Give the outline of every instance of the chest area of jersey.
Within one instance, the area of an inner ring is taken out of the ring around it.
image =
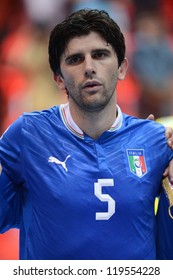
[[[73,144],[63,140],[57,144],[46,147],[40,146],[40,151],[32,155],[32,159],[35,164],[30,166],[27,170],[31,182],[33,198],[40,201],[39,205],[42,205],[40,194],[41,192],[44,198],[44,209],[46,209],[45,203],[54,205],[63,211],[64,207],[80,213],[84,216],[90,213],[94,220],[108,220],[115,214],[116,210],[120,213],[125,207],[129,207],[130,211],[135,213],[137,205],[141,204],[141,214],[143,207],[147,208],[147,203],[151,203],[151,197],[154,197],[156,190],[146,185],[148,173],[147,161],[145,155],[145,150],[142,148],[125,148],[120,144],[113,144],[105,145],[93,142],[89,143],[83,143]]]

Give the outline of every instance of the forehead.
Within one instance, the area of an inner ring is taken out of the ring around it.
[[[102,48],[114,51],[113,50],[112,46],[105,41],[99,34],[95,32],[92,32],[87,35],[84,35],[72,38],[68,43],[64,53],[65,56],[70,54],[77,53],[83,53],[97,49],[104,49]]]

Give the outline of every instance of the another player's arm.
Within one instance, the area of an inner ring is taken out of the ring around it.
[[[157,259],[173,260],[173,240],[172,236],[173,236],[173,213],[172,198],[172,194],[170,197],[169,191],[171,189],[167,186],[167,179],[164,179],[164,184],[165,184],[164,188],[161,193],[159,200],[158,211],[156,216],[157,222]]]
[[[168,212],[171,219],[173,219],[173,186],[170,182],[167,176],[166,178],[165,178],[162,180],[163,186],[164,191],[166,196],[168,205],[167,206]]]
[[[170,127],[166,127],[165,125],[165,134],[167,141],[168,146],[173,150],[173,129]],[[173,183],[173,159],[172,159],[169,164],[169,165],[165,170],[163,174],[163,176],[164,178],[168,176],[171,183]],[[153,114],[150,114],[147,118],[148,120],[152,120],[154,121],[155,119]]]
[[[162,187],[163,187],[164,195],[166,196],[167,200],[167,206],[165,202],[164,205],[168,211],[170,218],[173,219],[173,182],[173,158],[169,163],[169,165],[165,170],[163,174]],[[165,128],[166,130],[165,135],[166,135],[168,146],[173,149],[173,133],[171,128],[167,127]],[[161,194],[161,199],[163,199],[162,196]],[[173,221],[172,219],[172,223],[173,225]],[[166,214],[166,213],[167,212],[163,213]],[[163,206],[162,207],[163,209]]]

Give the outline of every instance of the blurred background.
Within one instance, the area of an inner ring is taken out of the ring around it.
[[[129,59],[130,65],[126,79],[118,84],[118,102],[123,112],[139,117],[146,118],[151,112],[157,118],[165,117],[173,115],[173,18],[172,14],[173,8],[173,0],[167,0],[72,0],[1,0],[0,17],[0,136],[4,131],[21,113],[31,111],[45,109],[57,104],[66,103],[66,96],[61,92],[59,92],[53,80],[48,61],[48,54],[47,49],[50,30],[59,22],[72,12],[81,8],[96,8],[106,10],[119,25],[124,34],[126,41],[127,51],[126,55]],[[4,234],[0,234],[0,259],[19,259],[18,242],[19,234],[18,230],[14,229]]]

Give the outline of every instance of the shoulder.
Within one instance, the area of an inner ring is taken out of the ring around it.
[[[124,128],[124,133],[128,132],[130,139],[137,139],[134,141],[138,141],[137,140],[141,143],[145,143],[146,145],[152,147],[150,146],[155,147],[156,150],[165,147],[169,148],[168,147],[166,137],[165,128],[166,127],[161,124],[160,124],[155,121],[144,119],[140,119],[135,117],[127,116],[129,115],[124,115],[124,120],[123,124]]]
[[[161,132],[165,131],[165,126],[162,124],[158,123],[158,122],[146,119],[142,119],[132,116],[128,116],[130,115],[123,114],[124,122],[124,126],[129,127],[127,126],[135,128],[136,127],[147,130],[151,130],[153,129],[159,131],[163,131]]]
[[[40,121],[45,119],[49,119],[53,117],[57,117],[59,114],[59,106],[55,106],[53,107],[52,107],[48,109],[40,111],[35,111],[27,113],[25,113],[22,115],[23,121],[23,123],[26,123],[30,121],[34,121],[38,120]]]
[[[1,140],[7,137],[9,137],[13,136],[13,141],[15,137],[16,138],[20,139],[19,137],[21,136],[23,131],[28,130],[30,125],[31,126],[34,125],[41,128],[45,123],[45,120],[57,117],[59,113],[58,106],[55,106],[51,108],[46,110],[29,112],[30,113],[24,113],[9,126],[6,130],[1,137]]]

